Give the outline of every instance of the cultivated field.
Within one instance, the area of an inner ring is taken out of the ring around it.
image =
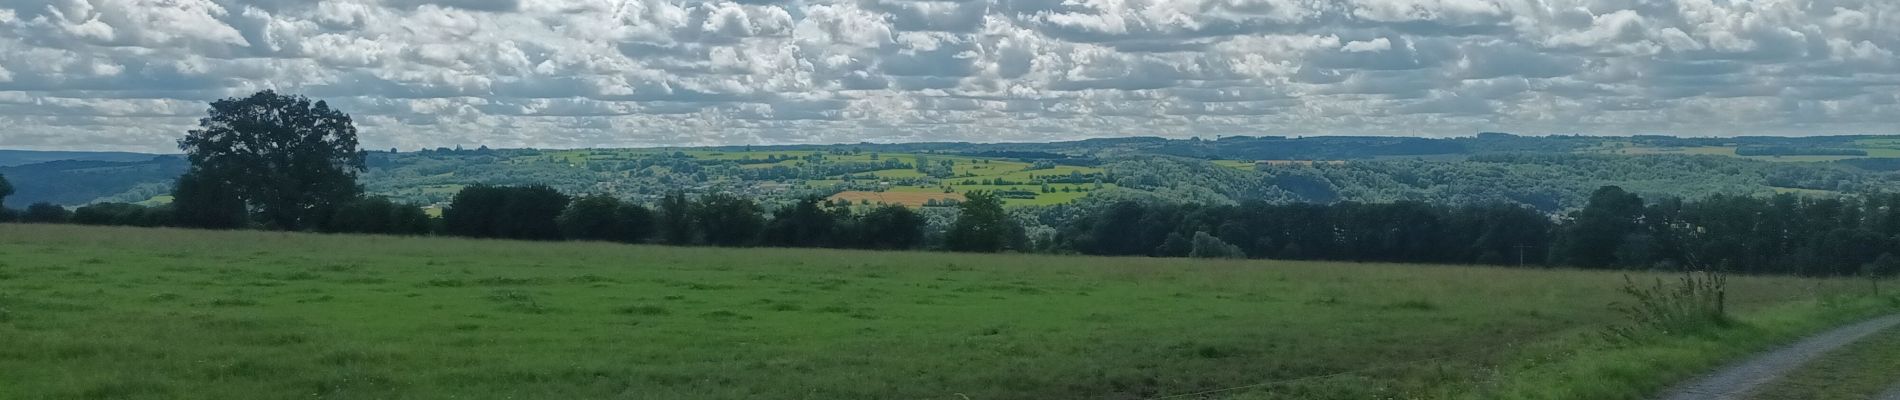
[[[0,398],[481,398],[1142,399],[1220,389],[1215,398],[1630,398],[1784,339],[1884,310],[1862,294],[1866,281],[1737,277],[1729,289],[1743,323],[1723,332],[1638,346],[1602,344],[1596,332],[1621,319],[1608,305],[1621,300],[1622,274],[1580,271],[1320,263],[761,249],[729,249],[26,225],[0,226]]]
[[[1066,177],[1072,174],[1090,175],[1104,172],[1102,168],[1062,165],[1040,169],[1031,169],[1033,164],[1012,159],[932,154],[860,152],[856,154],[832,154],[820,151],[770,150],[640,149],[605,150],[604,149],[554,151],[551,156],[580,166],[595,162],[621,161],[677,152],[700,160],[762,160],[781,158],[785,160],[772,163],[744,164],[742,168],[796,167],[808,163],[803,157],[822,154],[827,162],[850,163],[868,163],[894,159],[914,166],[921,157],[931,163],[952,162],[952,176],[935,184],[894,186],[880,195],[888,198],[884,203],[920,206],[928,199],[961,198],[961,194],[971,191],[1019,191],[1035,193],[1036,198],[1005,198],[1005,204],[1009,206],[1053,205],[1071,202],[1086,196],[1088,191],[1115,187],[1114,182],[1103,182],[1099,187],[1092,182],[1080,183],[1052,183],[1047,186],[1052,193],[1041,192],[1044,186],[1035,182],[1041,179]],[[899,180],[926,177],[924,173],[912,168],[897,168],[863,172],[884,180]],[[832,188],[845,182],[842,174],[800,182],[804,187],[814,189]],[[845,191],[839,195],[852,200],[866,199],[862,191]],[[998,179],[1012,184],[994,184]],[[956,195],[945,195],[945,188]],[[874,204],[880,200],[869,198]]]
[[[844,191],[829,197],[828,199],[849,202],[856,205],[865,202],[873,204],[885,204],[902,205],[912,207],[920,207],[926,205],[932,200],[944,200],[961,201],[965,199],[964,195],[960,193],[899,192]]]

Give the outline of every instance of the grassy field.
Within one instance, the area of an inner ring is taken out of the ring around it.
[[[1721,362],[1833,324],[1887,310],[1885,303],[1848,296],[1865,291],[1866,281],[1737,277],[1729,291],[1742,320],[1734,329],[1640,346],[1611,346],[1596,340],[1601,329],[1622,319],[1608,305],[1623,300],[1621,273],[1441,266],[772,249],[730,249],[0,224],[0,389],[0,398],[479,398],[1140,399],[1221,389],[1214,398],[1633,398]]]

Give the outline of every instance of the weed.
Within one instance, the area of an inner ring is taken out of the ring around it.
[[[1606,328],[1605,336],[1614,343],[1637,343],[1655,335],[1684,335],[1727,326],[1732,322],[1726,312],[1727,278],[1725,273],[1712,271],[1686,272],[1672,282],[1658,277],[1650,286],[1639,285],[1633,278],[1625,276],[1625,285],[1620,290],[1631,298],[1629,302],[1616,304],[1612,306],[1628,319],[1627,323]]]

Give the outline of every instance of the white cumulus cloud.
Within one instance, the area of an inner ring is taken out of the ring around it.
[[[0,148],[169,150],[212,100],[271,88],[326,99],[358,117],[366,146],[407,148],[465,145],[561,147],[938,140],[1011,141],[1135,135],[1332,134],[1450,135],[1492,130],[1538,133],[1822,134],[1895,132],[1900,116],[1900,2],[1885,0],[804,0],[798,1],[530,0],[0,0]]]

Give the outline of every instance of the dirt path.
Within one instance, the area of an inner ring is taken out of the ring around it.
[[[1752,390],[1763,384],[1777,379],[1806,362],[1828,351],[1853,342],[1872,334],[1900,324],[1900,313],[1861,322],[1809,337],[1791,345],[1730,366],[1676,388],[1660,398],[1666,400],[1719,400],[1742,399]],[[1894,397],[1881,398],[1899,400]]]
[[[1874,400],[1900,400],[1900,385],[1896,385],[1874,398]]]

